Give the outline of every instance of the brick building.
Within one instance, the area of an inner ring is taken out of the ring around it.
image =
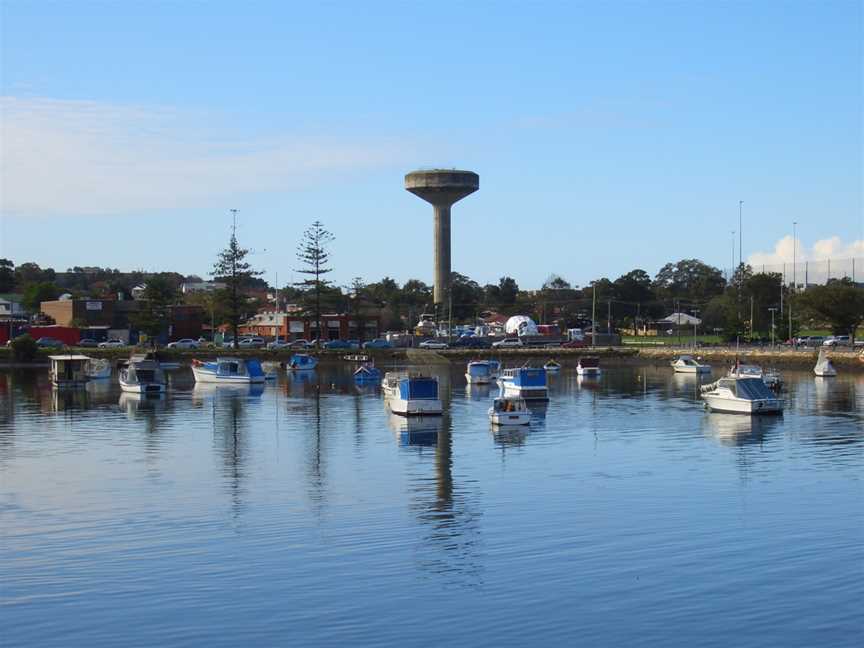
[[[380,315],[322,314],[321,319],[323,334],[319,335],[318,328],[311,318],[295,313],[262,312],[239,327],[239,334],[244,335],[254,335],[267,338],[279,338],[291,341],[302,339],[310,340],[315,339],[333,340],[340,339],[344,340],[353,339],[364,341],[378,337],[381,329]]]

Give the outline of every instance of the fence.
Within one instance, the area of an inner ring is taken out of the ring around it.
[[[805,288],[811,285],[824,285],[831,279],[849,278],[854,282],[864,282],[864,257],[855,257],[851,258],[801,261],[793,264],[792,262],[772,265],[766,264],[751,264],[754,273],[778,273],[782,275],[784,285],[795,285],[799,288]],[[728,281],[734,272],[726,269],[724,273]]]

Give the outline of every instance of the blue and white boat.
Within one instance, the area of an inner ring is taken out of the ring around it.
[[[288,363],[288,368],[293,371],[306,371],[315,369],[318,363],[318,359],[307,354],[298,353],[292,355]]]
[[[371,363],[364,363],[353,372],[353,375],[355,382],[366,384],[380,382],[381,378],[381,371]]]
[[[504,370],[498,381],[504,396],[518,396],[527,400],[544,401],[548,400],[547,376],[545,368],[519,367]]]
[[[470,361],[467,365],[465,374],[466,380],[469,384],[488,384],[493,381],[492,368],[489,361],[481,360]]]
[[[389,372],[385,375],[382,385],[384,393],[391,411],[396,414],[407,415],[440,415],[443,411],[442,403],[439,397],[438,377],[404,372]]]
[[[501,370],[501,365],[500,361],[491,359],[487,361],[489,365],[490,369],[490,376],[492,380],[498,380]]]
[[[263,383],[265,379],[265,373],[258,359],[247,359],[227,357],[222,357],[210,362],[192,361],[192,369],[196,382],[222,384],[242,384]]]

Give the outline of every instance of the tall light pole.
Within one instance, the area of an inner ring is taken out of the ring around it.
[[[729,284],[731,285],[735,270],[735,237],[736,231],[732,230],[731,233],[732,234],[731,241],[731,263],[729,279]]]
[[[797,254],[797,221],[793,221],[793,293],[797,293],[797,274],[796,270]],[[792,318],[793,305],[792,296],[791,293],[788,301],[789,309],[789,338],[791,341],[793,333]]]
[[[775,314],[778,308],[775,307],[770,307],[769,310],[771,313],[771,345],[773,349],[775,346]]]
[[[743,261],[743,223],[742,219],[743,205],[743,200],[739,200],[739,231],[738,229],[739,237],[739,266]]]

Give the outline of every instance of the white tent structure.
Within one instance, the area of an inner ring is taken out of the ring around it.
[[[677,313],[673,313],[666,317],[658,321],[658,323],[665,323],[672,324],[676,326],[701,326],[702,320],[694,316],[678,312]]]

